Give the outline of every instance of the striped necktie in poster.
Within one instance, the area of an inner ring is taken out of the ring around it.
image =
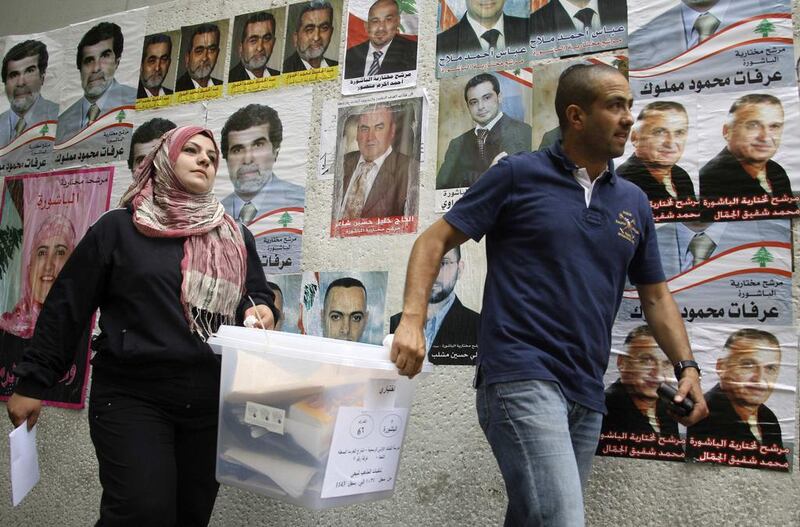
[[[377,74],[380,68],[380,59],[384,53],[380,51],[374,51],[373,54],[373,61],[368,72],[368,76],[372,76]]]

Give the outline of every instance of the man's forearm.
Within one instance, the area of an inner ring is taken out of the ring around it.
[[[654,284],[639,288],[642,309],[649,326],[657,343],[673,364],[679,361],[693,359],[693,356],[684,324],[676,303],[665,284]]]
[[[433,283],[438,273],[440,263],[447,250],[445,242],[433,236],[429,236],[427,231],[415,241],[410,255],[407,269],[403,301],[403,307],[402,316],[422,325],[426,318],[428,302]]]

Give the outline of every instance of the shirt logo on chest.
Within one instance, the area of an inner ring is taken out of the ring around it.
[[[629,211],[620,211],[616,220],[616,224],[619,225],[618,236],[626,240],[632,244],[635,244],[640,232],[637,227],[636,220]]]

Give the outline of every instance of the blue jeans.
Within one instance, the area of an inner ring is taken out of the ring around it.
[[[520,526],[575,527],[584,525],[583,491],[587,482],[602,423],[602,414],[567,400],[556,383],[547,381],[526,380],[487,385],[484,381],[477,386],[476,404],[480,424],[490,444],[504,479],[508,497],[505,526]]]

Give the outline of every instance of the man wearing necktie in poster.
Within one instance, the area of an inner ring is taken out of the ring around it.
[[[398,35],[398,31],[400,24],[400,14],[398,5],[396,0],[378,0],[369,8],[367,20],[364,25],[369,38],[367,41],[347,49],[345,67],[345,78],[358,78],[368,76],[414,70],[417,62],[417,43]]]
[[[313,0],[302,5],[292,36],[292,41],[296,51],[285,60],[283,66],[283,73],[285,73],[336,66],[338,61],[324,56],[330,44],[334,29],[333,18],[334,8],[328,0]]]
[[[404,216],[408,189],[410,158],[393,148],[397,128],[395,112],[391,106],[384,104],[377,104],[367,108],[358,117],[356,139],[359,151],[345,153],[343,164],[343,196],[338,215],[338,220],[361,218]]]
[[[10,106],[9,110],[0,114],[0,147],[7,145],[27,129],[43,121],[56,120],[58,113],[58,105],[42,96],[41,91],[48,65],[48,53],[46,45],[42,42],[34,40],[28,40],[17,44],[8,51],[3,59],[2,68],[2,79]]]
[[[530,15],[530,23],[531,35],[536,36],[556,34],[571,34],[578,33],[583,34],[587,31],[600,29],[606,27],[626,25],[627,21],[627,9],[625,0],[551,0]]]
[[[273,167],[277,159],[283,139],[283,127],[278,113],[268,105],[250,104],[234,112],[225,123],[221,133],[221,152],[227,164],[229,176],[235,190],[221,201],[227,213],[239,222],[248,225],[259,216],[279,208],[304,206],[305,188],[281,179],[273,171]]]
[[[137,99],[168,95],[174,93],[171,89],[163,87],[163,83],[168,73],[171,64],[172,40],[170,36],[162,33],[145,36],[140,71],[140,79],[137,94]]]
[[[76,66],[80,73],[82,87],[84,92],[81,98],[59,115],[56,144],[66,141],[110,111],[121,106],[132,105],[136,97],[136,88],[118,83],[114,78],[122,56],[124,39],[121,29],[117,24],[110,22],[101,22],[89,30],[82,38],[77,47]]]
[[[528,49],[528,21],[524,18],[507,15],[503,11],[505,0],[466,0],[466,12],[458,23],[437,35],[437,56],[448,55],[452,56],[479,50],[486,51],[490,49],[503,50],[510,46]]]
[[[193,29],[189,38],[189,44],[186,48],[184,59],[185,73],[177,79],[175,90],[177,92],[211,86],[217,86],[222,84],[221,80],[211,76],[216,66],[219,57],[221,33],[218,25],[204,22]]]

